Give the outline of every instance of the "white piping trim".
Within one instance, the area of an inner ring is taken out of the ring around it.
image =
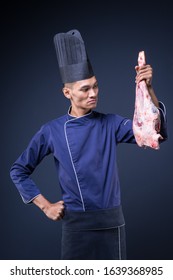
[[[130,120],[129,119],[125,121],[124,124],[125,126]]]
[[[91,111],[88,113],[84,115],[77,117],[74,116],[70,114],[71,106],[70,107],[68,111],[68,115],[74,119],[72,120],[77,119],[79,119],[87,116],[92,114],[93,111]],[[70,121],[70,120],[69,119],[69,121]],[[67,120],[67,122],[68,122],[68,121]]]
[[[27,202],[21,194],[21,197],[22,199],[25,204],[30,204],[30,202],[32,202],[36,197],[40,195],[41,194],[39,194],[35,196],[28,201]]]
[[[69,144],[67,136],[66,127],[67,123],[74,120],[75,119],[70,119],[72,120],[68,120],[64,125],[64,129],[65,137],[69,153],[72,165],[75,175],[77,183],[77,184],[79,191],[82,203],[83,209],[85,212],[85,207],[82,194],[81,191],[80,185],[79,182],[77,175],[77,173],[73,162],[72,155],[71,153]]]
[[[161,111],[162,111],[164,119],[165,121],[166,119],[166,108],[163,102],[159,101],[159,103],[161,103],[163,107],[163,109],[159,107],[158,109]]]

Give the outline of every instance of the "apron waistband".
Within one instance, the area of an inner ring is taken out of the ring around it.
[[[125,224],[124,217],[121,205],[110,209],[93,210],[85,211],[65,211],[65,214],[63,219],[62,220],[62,226],[63,230],[79,231],[88,230],[99,230],[104,229],[115,228],[121,226]]]

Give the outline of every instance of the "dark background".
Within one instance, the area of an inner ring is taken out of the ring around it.
[[[54,222],[50,220],[34,205],[25,205],[17,191],[9,176],[9,171],[12,164],[28,144],[29,140],[42,124],[67,112],[69,104],[61,92],[61,84],[53,41],[53,36],[59,32],[66,32],[74,28],[79,29],[85,42],[89,56],[99,83],[100,95],[98,110],[105,113],[117,113],[132,118],[134,109],[135,87],[135,72],[134,68],[137,63],[137,58],[139,50],[145,50],[147,61],[154,69],[153,85],[158,98],[163,101],[167,108],[169,140],[162,145],[159,151],[139,148],[135,145],[127,145],[123,144],[118,147],[118,159],[122,193],[122,199],[127,231],[127,247],[128,259],[172,259],[173,245],[173,229],[172,216],[173,212],[172,153],[172,125],[173,117],[172,113],[173,95],[173,19],[169,1],[156,2],[150,1],[139,2],[127,1],[106,1],[102,2],[86,1],[26,1],[22,4],[18,2],[1,1],[1,8],[1,99],[1,141],[0,162],[1,170],[0,183],[1,235],[0,259],[59,259],[60,255],[61,222]],[[44,195],[53,202],[61,199],[53,159],[50,155],[40,165],[35,171],[33,177]]]

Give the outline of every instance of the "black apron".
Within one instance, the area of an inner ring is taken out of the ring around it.
[[[93,211],[66,211],[64,217],[62,221],[62,246],[61,259],[66,260],[109,260],[126,259],[126,250],[125,229],[125,225],[124,218],[121,206],[110,209],[99,210]]]

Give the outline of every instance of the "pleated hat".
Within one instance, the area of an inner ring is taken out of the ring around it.
[[[84,42],[81,35],[79,31],[75,29],[71,30],[66,33],[59,33],[54,36],[54,41],[56,52],[59,68],[61,79],[63,84],[66,83],[70,83],[74,82],[91,78],[94,74],[91,63],[90,63],[85,46]]]

